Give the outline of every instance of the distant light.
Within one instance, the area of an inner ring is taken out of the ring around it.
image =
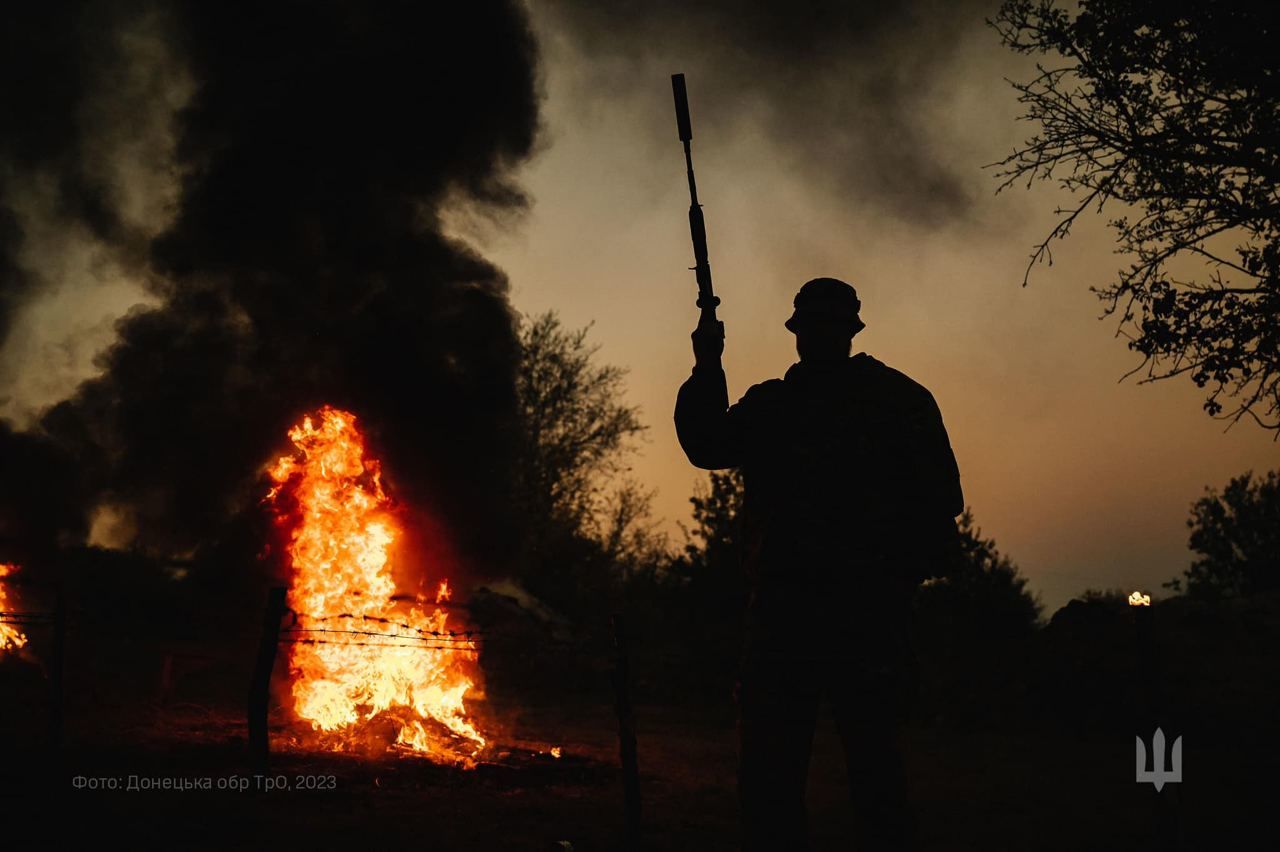
[[[1139,591],[1133,591],[1128,599],[1129,606],[1150,606],[1151,602],[1150,596]]]

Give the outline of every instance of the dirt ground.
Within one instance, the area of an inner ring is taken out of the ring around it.
[[[265,777],[279,778],[286,789],[267,790],[245,758],[242,720],[191,705],[154,707],[109,727],[69,745],[59,764],[35,742],[7,743],[0,811],[61,815],[40,823],[69,842],[85,827],[138,848],[385,848],[385,844],[429,850],[598,850],[622,848],[622,795],[617,763],[616,723],[608,703],[580,699],[497,709],[505,722],[501,747],[473,771],[442,767],[411,757],[355,757],[280,750]],[[905,741],[924,850],[1234,849],[1265,809],[1271,785],[1255,783],[1275,767],[1274,751],[1246,738],[1186,736],[1184,784],[1167,786],[1161,795],[1134,781],[1134,738],[1128,731],[1111,739],[1053,738],[1020,733],[968,732],[912,727]],[[644,816],[643,849],[733,850],[739,844],[734,778],[736,758],[732,706],[640,705],[637,710]],[[816,739],[809,794],[814,849],[851,849],[854,824],[845,793],[845,772],[832,720],[824,716]],[[130,774],[158,788],[166,778],[245,786],[249,789],[128,790]],[[548,754],[551,744],[563,748],[559,760]],[[333,789],[300,789],[306,782]],[[114,777],[118,790],[102,789]]]

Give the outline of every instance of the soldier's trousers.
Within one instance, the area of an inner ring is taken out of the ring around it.
[[[901,724],[910,693],[902,671],[870,671],[841,660],[797,660],[794,655],[750,654],[744,665],[738,687],[740,753],[739,784],[744,850],[805,850],[809,848],[805,790],[818,709],[824,699],[832,703],[845,757],[857,824],[860,850],[911,850],[915,848],[915,825],[908,799],[899,742]]]

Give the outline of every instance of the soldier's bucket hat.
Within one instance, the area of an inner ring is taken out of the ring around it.
[[[785,322],[785,327],[796,334],[802,329],[822,326],[843,328],[854,336],[866,327],[859,315],[861,304],[853,287],[838,279],[823,277],[807,281],[799,290],[793,301],[794,312]]]

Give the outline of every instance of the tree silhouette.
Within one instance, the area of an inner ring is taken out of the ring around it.
[[[992,23],[1006,46],[1021,54],[1053,55],[1027,83],[1013,83],[1028,119],[1040,130],[997,165],[1002,190],[1017,181],[1054,180],[1074,197],[1032,257],[1022,283],[1039,260],[1052,263],[1051,242],[1066,237],[1077,217],[1088,208],[1120,205],[1122,214],[1111,220],[1121,251],[1132,259],[1113,283],[1093,289],[1143,360],[1130,374],[1145,371],[1144,382],[1185,374],[1209,393],[1203,406],[1209,414],[1237,420],[1247,414],[1267,428],[1280,430],[1280,152],[1276,149],[1280,132],[1280,15],[1275,4],[1194,0],[1081,0],[1074,15],[1051,0],[1006,0]]]
[[[706,483],[699,482],[690,501],[693,507],[693,529],[687,531],[684,551],[676,566],[684,575],[696,611],[701,618],[716,621],[737,621],[741,616],[745,604],[747,588],[743,563],[742,536],[740,513],[743,502],[743,478],[740,470],[736,468],[711,472]]]
[[[1009,557],[1001,553],[993,539],[983,537],[968,508],[959,519],[960,558],[944,568],[939,576],[924,583],[915,595],[914,633],[921,678],[920,709],[926,718],[945,719],[958,724],[1004,723],[1014,711],[1010,698],[1024,688],[1028,656],[1040,621],[1041,603],[1027,590],[1027,582]]]
[[[520,328],[521,358],[517,380],[521,430],[515,495],[525,520],[526,557],[519,574],[530,590],[571,616],[602,609],[598,604],[615,590],[621,580],[637,572],[650,571],[665,559],[665,543],[650,521],[650,495],[627,477],[627,458],[645,429],[637,408],[624,402],[625,369],[596,363],[597,348],[587,343],[588,328],[567,331],[553,311],[523,321]]]
[[[982,538],[981,530],[975,526],[971,510],[966,509],[959,521],[960,558],[937,578],[925,583],[916,598],[917,620],[950,642],[960,635],[997,641],[1026,637],[1039,624],[1041,604],[1027,588],[1027,580],[1008,556],[1000,553],[993,538]]]
[[[1184,578],[1176,578],[1164,585],[1176,591],[1185,591],[1190,597],[1209,598],[1248,596],[1280,588],[1280,471],[1272,471],[1256,481],[1251,471],[1233,478],[1220,495],[1211,489],[1193,505],[1187,524],[1191,531],[1189,546],[1199,556],[1184,573]]]

